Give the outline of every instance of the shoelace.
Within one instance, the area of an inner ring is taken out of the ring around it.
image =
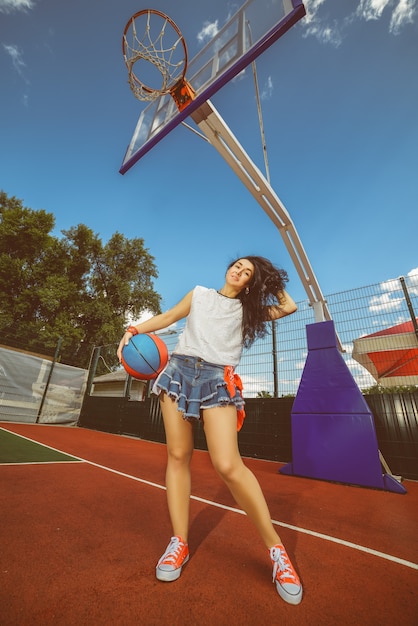
[[[278,570],[282,573],[279,576],[280,579],[286,578],[294,580],[297,585],[297,581],[298,582],[293,570],[293,568],[288,558],[286,553],[276,547],[272,547],[270,555],[274,563],[273,570],[273,582],[275,582]]]
[[[160,564],[164,563],[172,565],[176,563],[179,556],[184,546],[184,543],[180,541],[177,537],[171,539],[170,543],[165,552],[158,563]]]

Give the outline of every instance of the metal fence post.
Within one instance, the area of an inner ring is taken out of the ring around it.
[[[40,405],[37,416],[36,423],[38,423],[41,415],[46,397],[50,383],[52,375],[60,350],[62,343],[62,337],[59,337],[56,348],[55,352],[48,376],[48,377],[42,397]]]
[[[411,318],[415,334],[418,341],[418,327],[415,314],[409,294],[406,284],[405,279],[403,276],[399,277],[407,305]]]
[[[278,377],[277,356],[276,333],[276,320],[272,320],[272,343],[273,365],[273,372],[274,380],[273,378],[274,388],[274,398],[278,398]]]
[[[96,370],[101,351],[101,346],[96,346],[93,351],[87,382],[86,388],[85,395],[89,396],[91,393],[91,389],[95,375]]]

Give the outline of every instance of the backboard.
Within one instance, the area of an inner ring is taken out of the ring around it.
[[[186,79],[195,91],[195,98],[180,112],[170,94],[163,95],[142,110],[131,141],[128,147],[120,171],[121,175],[125,173],[163,138],[214,95],[218,91],[242,71],[305,15],[305,9],[301,0],[270,0],[261,3],[260,0],[245,0],[237,11],[228,21],[196,55],[188,64]],[[183,33],[187,42],[187,33]],[[169,16],[175,20],[175,15]]]

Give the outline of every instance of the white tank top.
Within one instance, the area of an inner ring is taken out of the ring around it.
[[[196,286],[193,291],[191,309],[186,321],[185,329],[180,337],[177,345],[173,352],[178,354],[199,357],[211,363],[224,366],[228,365],[237,366],[240,360],[243,346],[242,333],[242,305],[239,299],[231,298],[221,295],[214,289],[210,289],[200,286]]]

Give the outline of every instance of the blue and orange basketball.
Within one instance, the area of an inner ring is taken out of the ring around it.
[[[168,362],[168,352],[167,347],[163,340],[156,335],[148,333],[146,334],[139,334],[132,337],[127,345],[123,347],[121,362],[126,371],[134,378],[142,380],[147,380],[156,378]]]

